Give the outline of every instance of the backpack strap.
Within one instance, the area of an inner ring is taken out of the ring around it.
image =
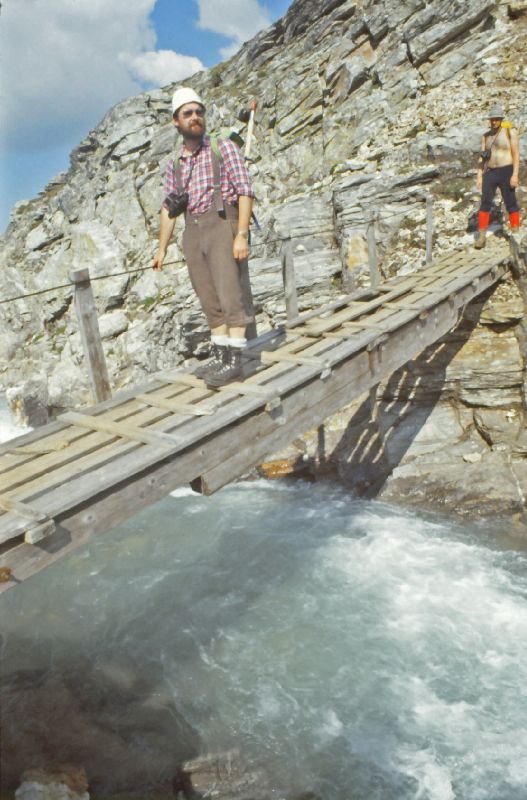
[[[512,153],[511,129],[512,126],[509,122],[505,125],[501,125],[499,130],[497,134],[493,137],[492,142],[490,146],[492,147],[492,145],[499,135],[499,131],[504,130]],[[485,142],[488,137],[492,136],[492,131],[488,131],[485,135]]]
[[[216,211],[221,214],[224,212],[224,203],[221,191],[221,179],[220,168],[223,163],[223,157],[220,150],[218,140],[216,137],[210,137],[211,151],[211,156],[213,175],[213,191],[214,203]]]
[[[217,136],[209,136],[210,140],[213,157],[213,168],[214,166],[214,154],[218,159],[221,165],[224,161],[223,156],[219,147],[219,140]],[[231,135],[224,138],[228,138],[232,141],[239,147],[243,146],[243,141],[238,134],[238,138]],[[253,210],[251,218],[254,222],[257,229],[261,231],[261,227]],[[222,211],[223,209],[223,202],[222,204]]]
[[[176,179],[176,183],[178,192],[181,192],[182,183],[182,179],[181,166],[180,158],[178,157],[174,164],[174,172]]]

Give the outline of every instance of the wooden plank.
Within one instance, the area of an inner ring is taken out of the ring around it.
[[[73,477],[78,474],[84,474],[92,465],[97,466],[101,466],[100,461],[103,465],[109,461],[114,454],[117,445],[115,443],[112,447],[98,451],[94,455],[83,458],[77,458],[74,463]],[[260,406],[265,403],[267,409],[270,410],[279,406],[280,400],[279,394],[273,389],[264,389],[259,386],[252,386],[249,379],[243,386],[242,391],[247,394],[252,394],[256,393],[260,398]],[[60,472],[55,472],[52,476],[46,475],[46,483],[52,483],[54,478],[55,484],[60,478],[60,486],[68,478],[66,467]],[[279,367],[271,367],[266,372],[274,375],[278,374]],[[233,390],[238,391],[238,387],[231,385],[231,387],[225,387],[226,391]],[[234,414],[234,418],[239,417],[243,411],[237,410]],[[39,491],[43,490],[42,482],[37,482]],[[120,450],[128,450],[131,448],[121,445]],[[366,342],[360,342],[361,346],[371,341],[371,336]],[[184,439],[180,439],[181,447],[185,444]],[[203,435],[208,435],[212,432],[208,430]],[[163,375],[164,379],[169,376]],[[196,380],[194,376],[192,382]]]
[[[0,564],[11,564],[17,580],[23,580],[79,546],[86,543],[95,535],[122,521],[123,508],[131,515],[182,485],[187,485],[192,475],[199,475],[205,461],[212,464],[221,462],[226,447],[230,454],[242,438],[251,442],[254,430],[253,419],[241,419],[235,437],[230,429],[221,431],[218,439],[210,440],[198,446],[184,459],[163,460],[152,474],[134,476],[130,482],[110,494],[102,495],[90,506],[89,513],[75,511],[59,520],[57,533],[44,549],[21,545],[10,553],[0,556]],[[269,429],[273,430],[281,425],[278,421],[264,414]],[[0,592],[16,585],[12,582],[0,587]]]
[[[302,325],[306,322],[315,318],[319,317],[321,313],[329,313],[349,305],[352,302],[360,302],[362,298],[366,298],[371,299],[372,292],[371,288],[359,290],[345,295],[338,299],[324,306],[322,310],[318,308],[302,313],[297,319],[287,326],[287,328],[295,328]],[[379,294],[385,292],[384,287],[379,287]]]
[[[25,541],[32,544],[40,541],[46,537],[52,535],[55,530],[54,522],[41,512],[14,498],[4,495],[0,497],[0,507],[6,512],[12,512],[22,519],[23,523]],[[0,537],[0,544],[5,544],[11,537],[6,531]]]
[[[43,446],[43,453],[56,449],[55,443],[70,438],[74,441],[87,436],[91,436],[90,432],[74,428],[67,424],[57,419],[44,426],[39,427],[19,436],[0,444],[0,457],[16,450],[33,444],[37,447]],[[121,390],[111,398],[94,406],[80,408],[84,414],[96,415],[118,408],[122,410],[127,410],[127,403],[133,404],[136,394],[147,391],[152,388],[152,378],[133,387]],[[256,346],[261,342],[266,342],[270,339],[277,339],[284,336],[285,330],[282,325],[252,340]],[[32,458],[33,452],[27,456]],[[137,412],[142,410],[137,406]]]
[[[72,435],[80,429],[71,427],[62,430],[60,435],[67,441],[71,440],[68,447],[35,459],[29,463],[25,463],[0,476],[0,491],[4,492],[15,488],[28,480],[32,482],[40,476],[46,476],[46,486],[53,477],[54,471],[72,462],[78,462],[84,455],[101,450],[101,458],[105,461],[107,452],[106,447],[116,441],[115,435],[87,431],[81,436]],[[155,410],[146,410],[133,399],[133,403],[127,398],[123,406],[115,405],[103,412],[112,416],[113,421],[128,419],[133,416],[136,426],[154,424],[168,416],[166,412],[160,413]],[[162,387],[159,391],[163,396],[177,394],[177,389],[170,387]],[[60,475],[65,475],[63,470]]]
[[[278,395],[274,392],[258,384],[252,383],[247,380],[244,382],[232,382],[215,390],[215,395],[246,396],[261,398],[262,405],[279,399]],[[181,383],[189,386],[193,386],[202,381],[187,373],[177,371],[158,373],[159,380],[169,381],[176,384]],[[214,412],[218,409],[214,408]]]
[[[275,396],[276,398],[276,393]]]
[[[283,376],[281,381],[282,385],[290,385],[295,382],[298,386],[298,381],[305,381],[307,368],[302,368],[294,372],[298,373],[294,377],[294,381],[290,381],[292,376],[288,375]],[[178,442],[174,442],[174,446],[182,446],[182,439],[179,439]],[[466,302],[468,298],[458,298],[458,302]],[[338,353],[333,353],[331,358],[335,357],[337,359]],[[364,345],[364,337],[356,337],[362,339],[361,344]],[[488,283],[490,279],[489,279],[488,275],[484,280]],[[238,418],[240,414],[240,410],[238,407],[237,412]],[[266,373],[274,369],[272,366]],[[373,341],[374,337],[372,338],[370,335],[370,340]],[[469,296],[470,292],[467,292],[467,297]],[[473,287],[471,291],[473,295]],[[274,387],[276,391],[276,384]],[[348,344],[346,342],[346,347]],[[480,289],[481,291],[481,286]]]
[[[137,396],[136,400],[150,406],[167,410],[172,413],[176,413],[193,416],[213,415],[215,409],[207,406],[197,404],[192,405],[177,399],[168,399],[160,397],[154,395],[142,394]]]
[[[60,417],[73,425],[87,428],[91,430],[100,431],[141,443],[166,447],[168,444],[161,433],[156,432],[146,431],[126,423],[118,423],[96,417],[86,415],[75,412],[67,412]]]
[[[73,427],[64,422],[55,421],[7,442],[0,450],[0,486],[0,491],[5,491],[5,473],[9,472],[8,485],[10,484],[12,472],[15,468],[19,474],[21,466],[32,464],[32,469],[44,471],[53,466],[54,454],[59,454],[59,461],[71,459],[78,456],[82,449],[90,450],[97,446],[99,434]],[[143,406],[135,401],[134,392],[125,390],[111,400],[88,409],[82,409],[83,413],[93,415],[103,412],[113,415],[116,421],[134,414],[141,415],[141,421],[146,420]],[[19,461],[4,458],[10,453],[9,446],[14,453],[22,448],[23,455]],[[135,388],[137,392],[153,388],[151,380],[149,384],[142,384]],[[103,443],[107,443],[107,436]]]
[[[89,517],[92,515],[88,515],[85,514],[81,515],[83,519],[86,519],[87,515]],[[111,508],[115,508],[115,503],[111,503],[109,507]],[[153,479],[149,478],[148,482],[150,486]],[[346,394],[346,398],[349,399],[349,390]],[[433,331],[432,333],[435,339],[435,332]],[[310,395],[312,393],[303,393],[306,395]],[[455,311],[455,309],[450,309],[451,312]],[[415,337],[413,337],[412,341],[415,341]],[[327,393],[327,387],[325,387],[326,391]],[[223,432],[227,434],[227,431]],[[400,348],[398,348],[399,352]],[[22,547],[26,547],[25,545]],[[393,339],[392,342],[394,341]],[[202,456],[202,451],[201,454]],[[188,472],[187,475],[188,477]],[[50,554],[45,554],[48,555]]]
[[[69,481],[67,494],[63,486],[57,487],[40,497],[46,512],[53,517],[67,510],[77,503],[88,502],[95,492],[109,489],[116,484],[132,477],[137,471],[150,467],[159,460],[159,448],[148,445],[118,458],[88,474]],[[229,425],[262,406],[262,398],[241,398],[236,404],[221,410],[221,420],[217,416],[195,419],[186,436],[179,438],[171,437],[171,443],[167,441],[167,456],[181,451]],[[295,371],[295,380],[302,385],[308,377],[313,377],[313,367],[304,366]],[[11,535],[15,535],[21,529],[16,520],[6,520],[4,516],[0,521],[0,534],[5,527],[9,526]],[[286,381],[282,375],[282,381],[288,386],[291,382],[291,370],[287,372]]]
[[[327,320],[316,323],[311,323],[305,327],[312,334],[337,327],[343,322],[357,319],[387,303],[391,300],[400,297],[408,293],[408,289],[401,287],[383,295],[382,296],[364,304],[360,309],[347,308],[335,314]]]
[[[46,519],[46,515],[13,498],[6,495],[0,495],[0,507],[5,512],[13,511],[25,519],[34,522],[40,522]]]
[[[390,335],[395,332],[399,327],[417,316],[415,312],[406,311],[394,309],[381,309],[385,312],[390,312],[386,317],[377,324],[369,324],[364,325],[360,322],[354,323],[345,323],[338,329],[321,334],[324,338],[349,340],[350,336],[359,335],[365,332],[373,332],[378,335],[370,339],[368,347],[377,340],[379,336]]]
[[[66,463],[61,467],[59,466],[52,471],[48,471],[35,479],[27,481],[20,490],[24,496],[30,497],[36,492],[40,493],[58,486],[63,487],[67,481],[81,475],[89,480],[89,472],[106,465],[116,458],[123,455],[137,450],[137,443],[128,441],[118,440],[111,436],[101,440],[109,443],[104,447],[100,447],[95,451],[84,454],[80,451],[71,463]],[[257,386],[251,387],[247,385],[244,390],[248,394],[256,394],[260,399],[259,405],[273,408],[280,404],[275,393]],[[164,431],[168,429],[174,430],[174,418],[164,415],[153,424]],[[224,405],[226,401],[231,403],[236,386],[231,385],[233,391],[228,398],[216,394],[215,402]],[[190,395],[199,394],[199,390],[191,390]],[[102,438],[104,434],[92,434]],[[169,440],[173,443],[173,437]]]
[[[391,303],[391,305],[394,309],[399,310],[414,312],[417,314],[422,313],[425,309],[425,303],[417,304],[412,304],[408,303],[408,304],[396,302],[395,303]]]
[[[304,356],[291,353],[284,353],[279,351],[265,351],[258,355],[258,358],[264,363],[285,362],[289,364],[317,366],[322,370],[328,369],[327,363],[318,358]]]
[[[208,390],[204,380],[191,373],[175,370],[172,371],[165,371],[154,373],[153,377],[155,380],[185,385],[186,386],[201,389],[205,392]]]
[[[120,439],[100,433],[93,433],[92,437],[98,437],[101,446],[96,449],[83,452],[79,447],[78,452],[70,454],[74,456],[72,460],[62,464],[55,464],[53,470],[47,468],[46,472],[30,476],[16,492],[19,497],[31,498],[35,493],[40,494],[57,486],[65,486],[68,480],[81,475],[86,476],[89,472],[110,462],[114,458],[136,450],[140,445],[136,442]],[[166,413],[156,414],[149,408],[136,418],[144,423],[149,420],[152,429],[163,431],[169,429],[173,431],[178,420]],[[175,391],[170,387],[163,387],[157,392],[166,393]],[[186,397],[193,397],[198,394],[197,390],[186,391]]]
[[[400,358],[408,358],[408,353],[407,348],[401,346],[401,340],[398,336],[391,339],[391,345]],[[421,341],[420,346],[418,342],[419,337],[415,337],[415,326],[417,323],[413,322],[408,327],[411,333],[410,341],[414,347],[426,346],[426,342]],[[444,318],[441,324],[449,326],[457,319],[456,309],[448,307],[446,312],[452,315],[450,320]],[[437,330],[435,326],[430,323],[428,326],[430,336],[434,339],[437,337]],[[346,399],[349,400],[349,375],[347,375],[345,385]],[[386,359],[387,348],[391,346],[389,342],[384,349],[384,356],[383,360],[386,368],[389,368]],[[328,396],[328,384],[320,385],[325,396]],[[314,394],[311,392],[301,392],[301,397],[311,398]],[[214,476],[212,470],[206,476],[209,480],[209,489],[212,484],[211,481]],[[232,439],[232,432],[224,431],[219,436],[229,435]],[[357,357],[363,359],[367,358],[366,354],[362,353]],[[372,376],[372,380],[376,380],[378,376]],[[394,365],[390,363],[389,367],[391,370]],[[327,404],[324,408],[324,413],[327,411]],[[249,437],[251,443],[254,441],[252,437]],[[225,468],[223,468],[223,475],[225,478]],[[185,470],[186,477],[188,478],[188,471]],[[320,384],[315,384],[314,389]],[[217,446],[213,449],[217,452]],[[296,415],[297,414],[293,414],[293,419]],[[310,422],[312,421],[312,417],[310,417]],[[200,455],[203,456],[203,450]]]
[[[359,322],[355,322],[351,321],[342,323],[340,327],[346,331],[348,330],[352,332],[356,331],[371,330],[384,331],[386,328],[382,322],[376,323],[364,320]],[[321,335],[325,337],[334,335],[340,335],[337,330],[333,331],[324,331]]]

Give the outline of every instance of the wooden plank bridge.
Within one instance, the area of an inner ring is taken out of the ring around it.
[[[242,475],[297,436],[314,427],[420,353],[457,324],[467,303],[501,279],[509,267],[509,247],[494,239],[484,251],[464,250],[436,261],[416,273],[388,281],[375,289],[359,291],[297,317],[290,324],[253,340],[248,351],[246,380],[212,391],[191,372],[180,369],[154,374],[146,384],[84,410],[64,413],[52,423],[0,446],[0,591],[10,589],[100,532],[106,531],[178,487],[190,484],[208,495]]]

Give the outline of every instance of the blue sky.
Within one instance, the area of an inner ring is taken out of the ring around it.
[[[68,155],[89,130],[95,127],[109,108],[120,100],[150,88],[182,80],[201,68],[213,66],[236,51],[242,43],[283,15],[293,0],[114,0],[3,0],[0,21],[0,95],[2,126],[0,142],[0,233],[8,223],[10,209],[15,202],[35,196],[55,174],[68,168]]]

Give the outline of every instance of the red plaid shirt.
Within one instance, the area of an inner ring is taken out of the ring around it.
[[[203,213],[211,207],[213,200],[213,185],[212,150],[209,137],[205,136],[202,144],[196,156],[185,154],[184,145],[181,150],[180,159],[182,186],[178,187],[175,171],[176,162],[172,159],[168,163],[165,175],[165,185],[166,193],[182,191],[186,185],[190,170],[192,158],[194,161],[190,183],[186,190],[189,195],[188,212],[194,214]],[[218,140],[219,149],[223,158],[220,168],[221,193],[225,202],[231,205],[236,205],[239,196],[245,196],[254,197],[250,182],[250,178],[243,158],[238,147],[230,139]]]

